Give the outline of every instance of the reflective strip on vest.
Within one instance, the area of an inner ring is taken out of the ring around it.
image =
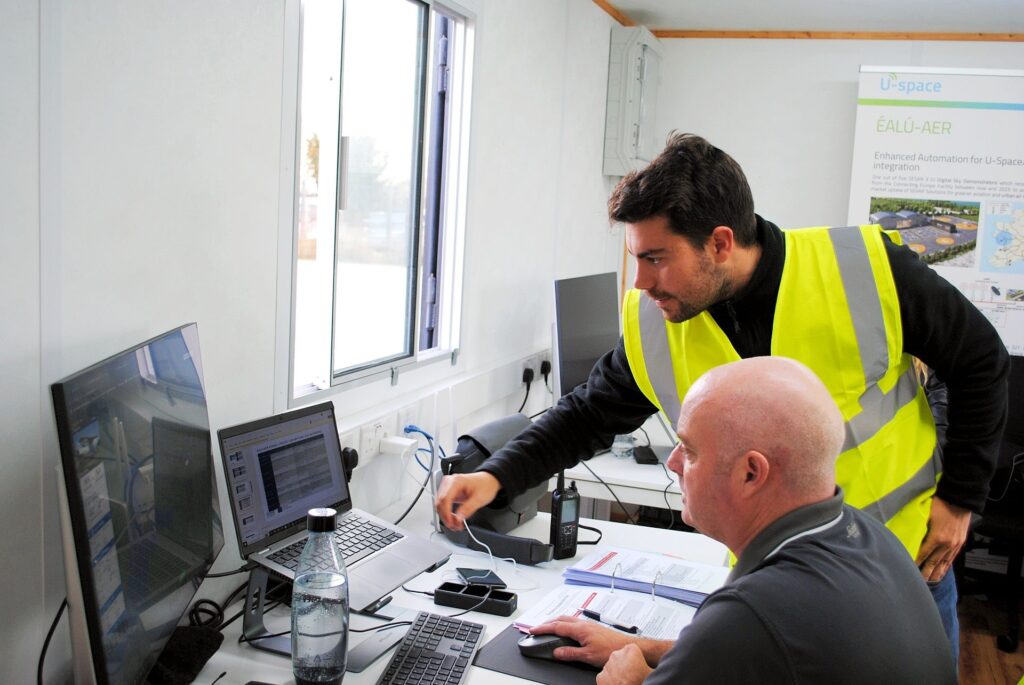
[[[664,318],[654,301],[644,294],[639,301],[639,322],[644,358],[648,364],[654,361],[657,366],[653,375],[648,368],[648,377],[662,410],[669,422],[669,426],[675,426],[681,409],[681,402],[673,373],[667,332]]]
[[[863,368],[866,387],[874,385],[883,377],[889,366],[889,361],[884,322],[882,318],[880,297],[871,276],[872,271],[863,237],[858,226],[831,229],[828,234],[831,239],[852,319]]]

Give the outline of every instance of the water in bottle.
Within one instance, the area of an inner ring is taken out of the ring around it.
[[[339,685],[344,677],[347,655],[347,638],[349,614],[347,573],[343,558],[334,540],[336,512],[332,509],[314,509],[309,511],[307,518],[308,539],[299,560],[293,584],[292,599],[292,656],[293,672],[297,685]]]

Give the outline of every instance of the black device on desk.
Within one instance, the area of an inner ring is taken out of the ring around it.
[[[564,472],[559,472],[557,488],[552,492],[550,542],[553,548],[553,559],[569,558],[576,555],[579,521],[579,507],[580,497],[573,481],[567,489],[564,485]]]
[[[464,583],[470,585],[481,585],[488,586],[499,589],[503,589],[507,587],[506,583],[492,570],[485,569],[467,568],[460,567],[455,569],[457,573]]]
[[[471,537],[467,530],[455,531],[443,526],[441,531],[451,542],[472,549],[489,552],[497,557],[514,559],[519,563],[533,565],[551,560],[553,550],[550,544],[534,539],[508,535],[509,531],[536,516],[538,499],[547,491],[548,483],[544,481],[511,499],[501,490],[490,504],[480,508],[467,521],[475,537]],[[442,473],[448,475],[473,472],[490,456],[532,423],[526,416],[518,413],[485,424],[459,437],[456,453],[441,459]]]

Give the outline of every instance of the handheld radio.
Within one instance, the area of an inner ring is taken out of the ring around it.
[[[580,497],[573,481],[567,489],[564,485],[564,474],[559,471],[557,488],[552,492],[550,542],[553,547],[553,559],[560,559],[572,557],[576,555],[579,520],[579,507]]]

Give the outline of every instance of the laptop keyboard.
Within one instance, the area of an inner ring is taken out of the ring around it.
[[[384,527],[355,515],[350,514],[339,521],[335,534],[335,538],[343,554],[346,565],[350,565],[369,555],[402,539],[403,535],[396,530]],[[297,567],[299,558],[307,540],[303,539],[295,542],[269,555],[270,559],[294,571]]]
[[[419,612],[376,685],[422,684],[457,685],[465,679],[465,674],[478,648],[484,629],[483,625],[426,612]]]

